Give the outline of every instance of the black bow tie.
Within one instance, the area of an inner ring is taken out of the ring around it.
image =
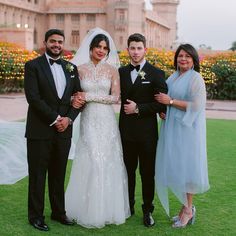
[[[56,63],[60,65],[61,65],[61,59],[54,60],[50,58],[49,57],[49,61],[52,66],[54,64],[52,63]]]
[[[140,66],[140,65],[135,66],[131,64],[130,65],[130,69],[132,72],[135,68],[137,72],[138,70],[139,72]]]

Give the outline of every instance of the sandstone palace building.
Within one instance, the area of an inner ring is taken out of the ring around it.
[[[114,40],[118,49],[121,50],[126,48],[126,42],[128,35],[137,32],[144,34],[147,39],[147,46],[151,47],[171,49],[176,39],[177,31],[176,15],[179,0],[151,0],[152,8],[147,8],[144,0],[0,0],[0,41],[14,42],[30,50],[42,47],[45,31],[51,28],[58,28],[64,31],[66,39],[65,48],[69,50],[77,50],[86,33],[92,28],[97,27],[101,27],[110,33]]]

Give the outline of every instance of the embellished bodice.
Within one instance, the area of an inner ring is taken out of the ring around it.
[[[96,65],[93,64],[93,62],[89,62],[78,67],[79,76],[82,90],[86,93],[86,102],[95,102],[108,104],[117,103],[119,100],[120,92],[119,75],[117,69],[109,64],[105,62],[101,62]]]

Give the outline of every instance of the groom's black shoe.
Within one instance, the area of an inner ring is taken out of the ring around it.
[[[69,219],[66,215],[61,216],[57,217],[59,216],[55,216],[51,215],[51,219],[55,221],[62,223],[60,224],[69,225],[74,225],[74,222]]]
[[[144,213],[143,216],[143,222],[146,227],[150,227],[154,226],[155,222],[150,212],[146,213]]]
[[[49,228],[47,224],[42,220],[36,219],[38,220],[35,220],[29,223],[33,226],[33,227],[39,230],[44,231],[49,231]]]

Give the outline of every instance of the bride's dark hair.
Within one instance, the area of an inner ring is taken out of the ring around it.
[[[110,50],[109,40],[107,36],[103,34],[97,34],[92,40],[90,44],[90,48],[89,49],[90,51],[94,48],[99,46],[99,44],[101,41],[105,41],[106,43],[106,44],[108,51],[107,57],[108,57]]]

